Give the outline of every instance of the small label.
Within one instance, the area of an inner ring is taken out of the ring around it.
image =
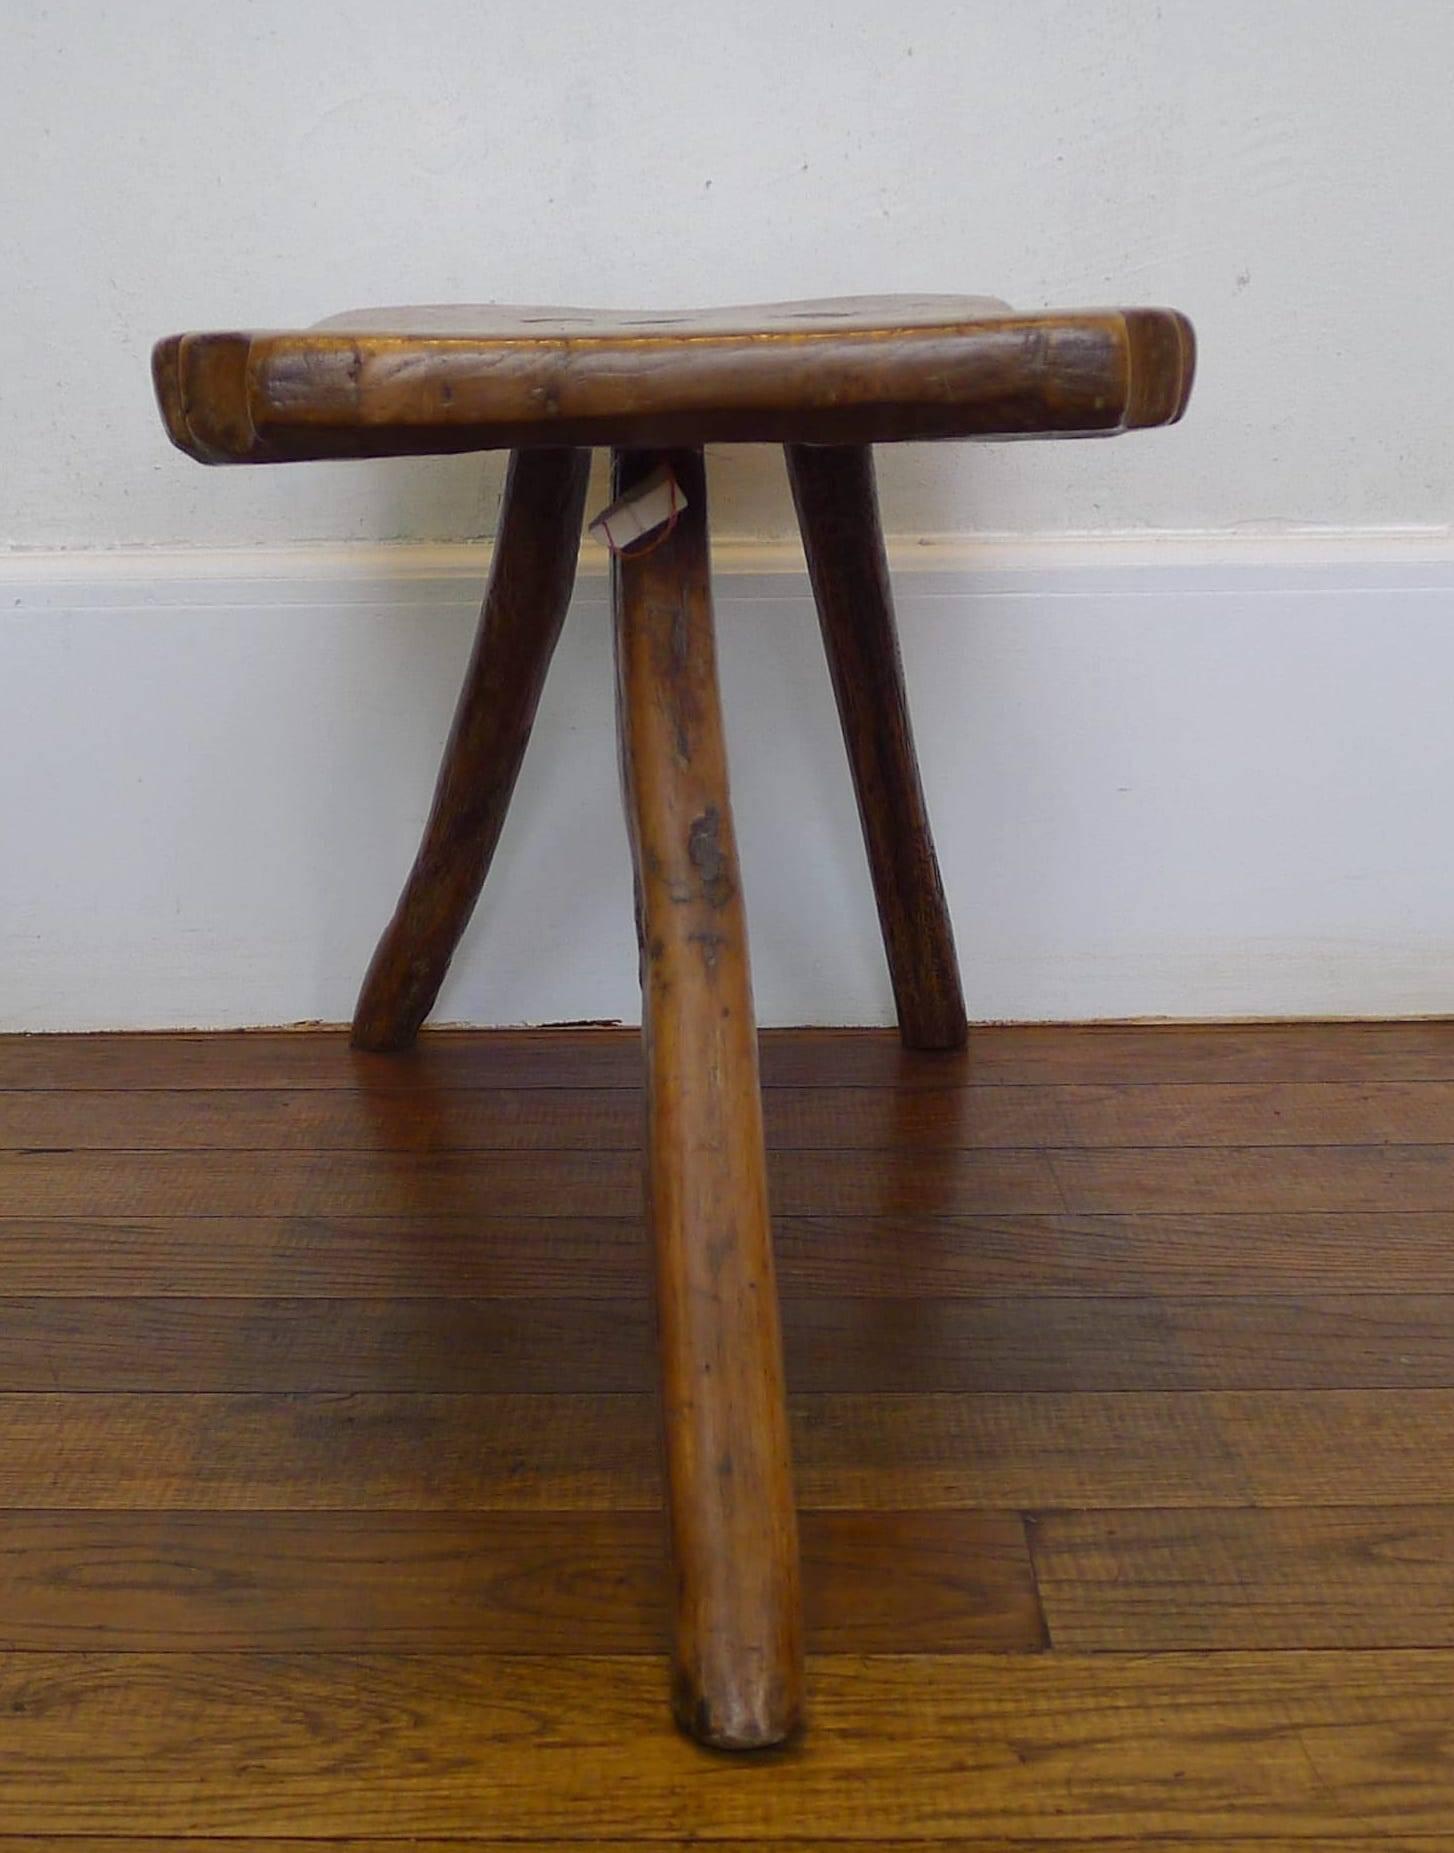
[[[615,554],[672,521],[686,505],[686,499],[669,466],[662,464],[590,521],[588,532]]]

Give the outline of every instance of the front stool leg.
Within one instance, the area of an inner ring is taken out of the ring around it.
[[[517,452],[510,460],[486,599],[420,848],[397,907],[373,957],[356,1006],[351,1040],[361,1050],[392,1051],[409,1047],[431,1008],[482,888],[502,830],[550,662],[566,615],[574,581],[589,466],[589,450],[540,448]]]
[[[719,700],[708,567],[705,475],[700,451],[617,453],[614,484],[618,495],[665,459],[685,493],[685,510],[667,536],[616,558],[613,581],[618,703],[623,786],[636,875],[648,1095],[648,1218],[655,1250],[669,1514],[675,1564],[674,1710],[681,1726],[704,1743],[723,1748],[755,1748],[784,1740],[799,1719],[803,1675],[797,1546],[778,1310],[771,1245],[754,1013]]]
[[[787,464],[858,804],[903,1041],[909,1048],[930,1050],[963,1048],[967,1035],[966,1016],[952,931],[917,765],[875,487],[872,453],[868,447],[788,445]]]

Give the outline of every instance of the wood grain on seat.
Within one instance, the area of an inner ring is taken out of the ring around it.
[[[160,341],[152,357],[158,397],[172,441],[201,462],[226,463],[436,453],[545,444],[659,446],[725,441],[851,443],[922,439],[1095,435],[1174,422],[1185,408],[1193,376],[1194,336],[1186,318],[1165,308],[1022,313],[986,296],[908,296],[840,299],[704,311],[625,312],[523,307],[431,307],[353,312],[298,331],[187,333]]]

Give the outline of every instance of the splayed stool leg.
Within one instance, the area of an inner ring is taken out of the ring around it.
[[[655,1251],[669,1512],[675,1568],[674,1709],[682,1727],[707,1745],[738,1749],[778,1744],[793,1731],[801,1708],[802,1656],[797,1544],[746,930],[727,778],[708,571],[705,479],[700,452],[630,452],[615,457],[618,493],[667,460],[686,494],[686,507],[670,532],[616,558],[614,584],[618,711],[624,793],[635,864],[648,1096],[648,1214]]]
[[[512,455],[487,594],[422,842],[396,909],[371,962],[356,1007],[351,1038],[357,1048],[382,1052],[407,1049],[429,1013],[480,893],[496,849],[573,588],[590,457],[585,449],[531,449]]]
[[[868,446],[819,446],[787,445],[787,464],[857,799],[903,1042],[912,1049],[960,1049],[966,1042],[966,1015],[953,936],[917,764],[876,494],[872,454]]]

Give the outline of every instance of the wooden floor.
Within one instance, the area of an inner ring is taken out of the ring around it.
[[[129,1853],[237,1836],[270,1853],[324,1839],[342,1848],[689,1844],[975,1848],[1374,1853],[1454,1848],[1454,1025],[979,1031],[967,1056],[905,1057],[888,1035],[798,1032],[763,1039],[809,1609],[811,1725],[788,1751],[735,1760],[694,1749],[669,1726],[663,1656],[665,1591],[639,1169],[639,1061],[635,1036],[601,1031],[433,1037],[416,1058],[354,1057],[334,1034],[0,1040],[0,1853]]]

